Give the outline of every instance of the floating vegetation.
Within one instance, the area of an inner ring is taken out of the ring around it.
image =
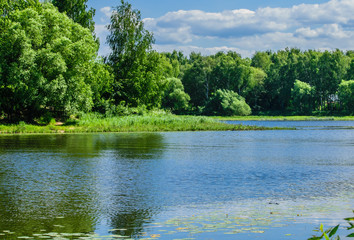
[[[187,206],[181,206],[177,209],[179,213],[188,214],[186,215],[180,215],[173,211],[166,215],[159,216],[159,221],[151,222],[150,218],[142,227],[142,228],[132,234],[132,230],[136,229],[133,225],[130,229],[118,226],[111,226],[112,228],[100,234],[96,233],[65,233],[67,225],[63,220],[62,225],[59,224],[48,226],[48,231],[40,228],[31,234],[20,232],[16,232],[12,229],[0,230],[0,239],[12,240],[19,239],[29,239],[38,240],[42,239],[61,240],[115,240],[119,239],[130,240],[136,240],[179,239],[183,240],[202,239],[240,239],[257,237],[262,238],[268,237],[276,228],[282,228],[290,226],[294,223],[308,222],[308,218],[311,218],[312,214],[316,212],[316,218],[319,222],[327,218],[329,211],[339,212],[343,211],[343,206],[335,208],[328,200],[325,208],[323,203],[324,199],[311,198],[307,201],[301,201],[299,205],[296,201],[279,201],[278,204],[270,204],[268,199],[249,201],[228,202],[221,204],[211,204]],[[278,237],[281,237],[290,239],[296,236],[296,232],[286,231]],[[349,193],[348,200],[353,199],[353,195]]]

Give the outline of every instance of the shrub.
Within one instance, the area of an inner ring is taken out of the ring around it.
[[[221,90],[219,89],[209,101],[206,106],[204,112],[207,115],[212,115],[231,116],[235,115],[246,116],[251,114],[251,110],[250,106],[246,103],[244,98],[240,96],[236,93],[230,90]]]

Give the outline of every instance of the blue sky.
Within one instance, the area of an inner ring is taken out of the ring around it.
[[[133,7],[140,10],[144,19],[146,29],[153,32],[156,40],[154,47],[157,51],[165,51],[180,50],[187,54],[193,51],[200,52],[205,55],[215,53],[219,51],[236,51],[244,57],[251,57],[255,51],[278,50],[287,47],[297,47],[303,50],[311,49],[322,50],[332,50],[338,48],[344,50],[354,50],[354,0],[310,0],[306,1],[294,0],[249,0],[245,1],[237,0],[181,0],[177,1],[163,0],[129,0]],[[109,55],[109,47],[105,44],[105,39],[108,33],[105,27],[109,22],[109,17],[113,7],[120,4],[120,0],[88,0],[88,5],[96,9],[96,32],[101,41],[100,55]]]

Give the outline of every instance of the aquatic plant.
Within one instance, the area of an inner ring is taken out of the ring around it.
[[[307,240],[318,240],[322,239],[331,240],[339,240],[341,239],[339,235],[335,236],[338,230],[340,225],[338,224],[337,226],[329,228],[330,229],[324,230],[323,224],[321,224],[319,228],[319,229],[314,230],[321,233],[321,235],[319,236],[313,236]],[[354,217],[349,217],[351,218],[347,218],[343,219],[346,220],[349,225],[350,226],[345,229],[350,230],[354,229]],[[354,232],[346,236],[347,237],[349,237],[354,238]],[[354,214],[354,209],[353,212]]]
[[[78,119],[74,121],[70,119],[68,122],[63,125],[56,125],[50,124],[46,126],[41,126],[22,123],[17,125],[0,125],[0,134],[47,133],[81,133],[104,132],[155,132],[178,131],[229,131],[256,130],[277,129],[279,128],[270,128],[253,126],[241,125],[243,124],[235,125],[227,124],[208,117],[196,116],[177,116],[172,114],[155,112],[153,114],[147,115],[134,115],[118,117],[104,117],[103,115],[95,113],[84,114]]]

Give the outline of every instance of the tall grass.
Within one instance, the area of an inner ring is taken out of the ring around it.
[[[263,130],[269,128],[241,125],[230,125],[208,117],[194,116],[178,116],[161,112],[140,116],[106,117],[96,113],[84,114],[78,120],[72,121],[72,120],[61,126],[57,126],[51,125],[43,126],[29,125],[22,122],[16,125],[0,125],[0,133],[4,134],[27,133],[79,133],[102,132],[147,132],[182,131],[208,131],[253,130]]]
[[[175,131],[205,131],[228,130],[244,130],[263,129],[265,128],[252,127],[240,125],[229,125],[207,117],[193,116],[177,116],[170,114],[155,115],[135,116],[113,117],[103,118],[96,114],[89,114],[82,117],[78,123],[78,126],[85,127],[88,131],[109,132],[138,132]]]

